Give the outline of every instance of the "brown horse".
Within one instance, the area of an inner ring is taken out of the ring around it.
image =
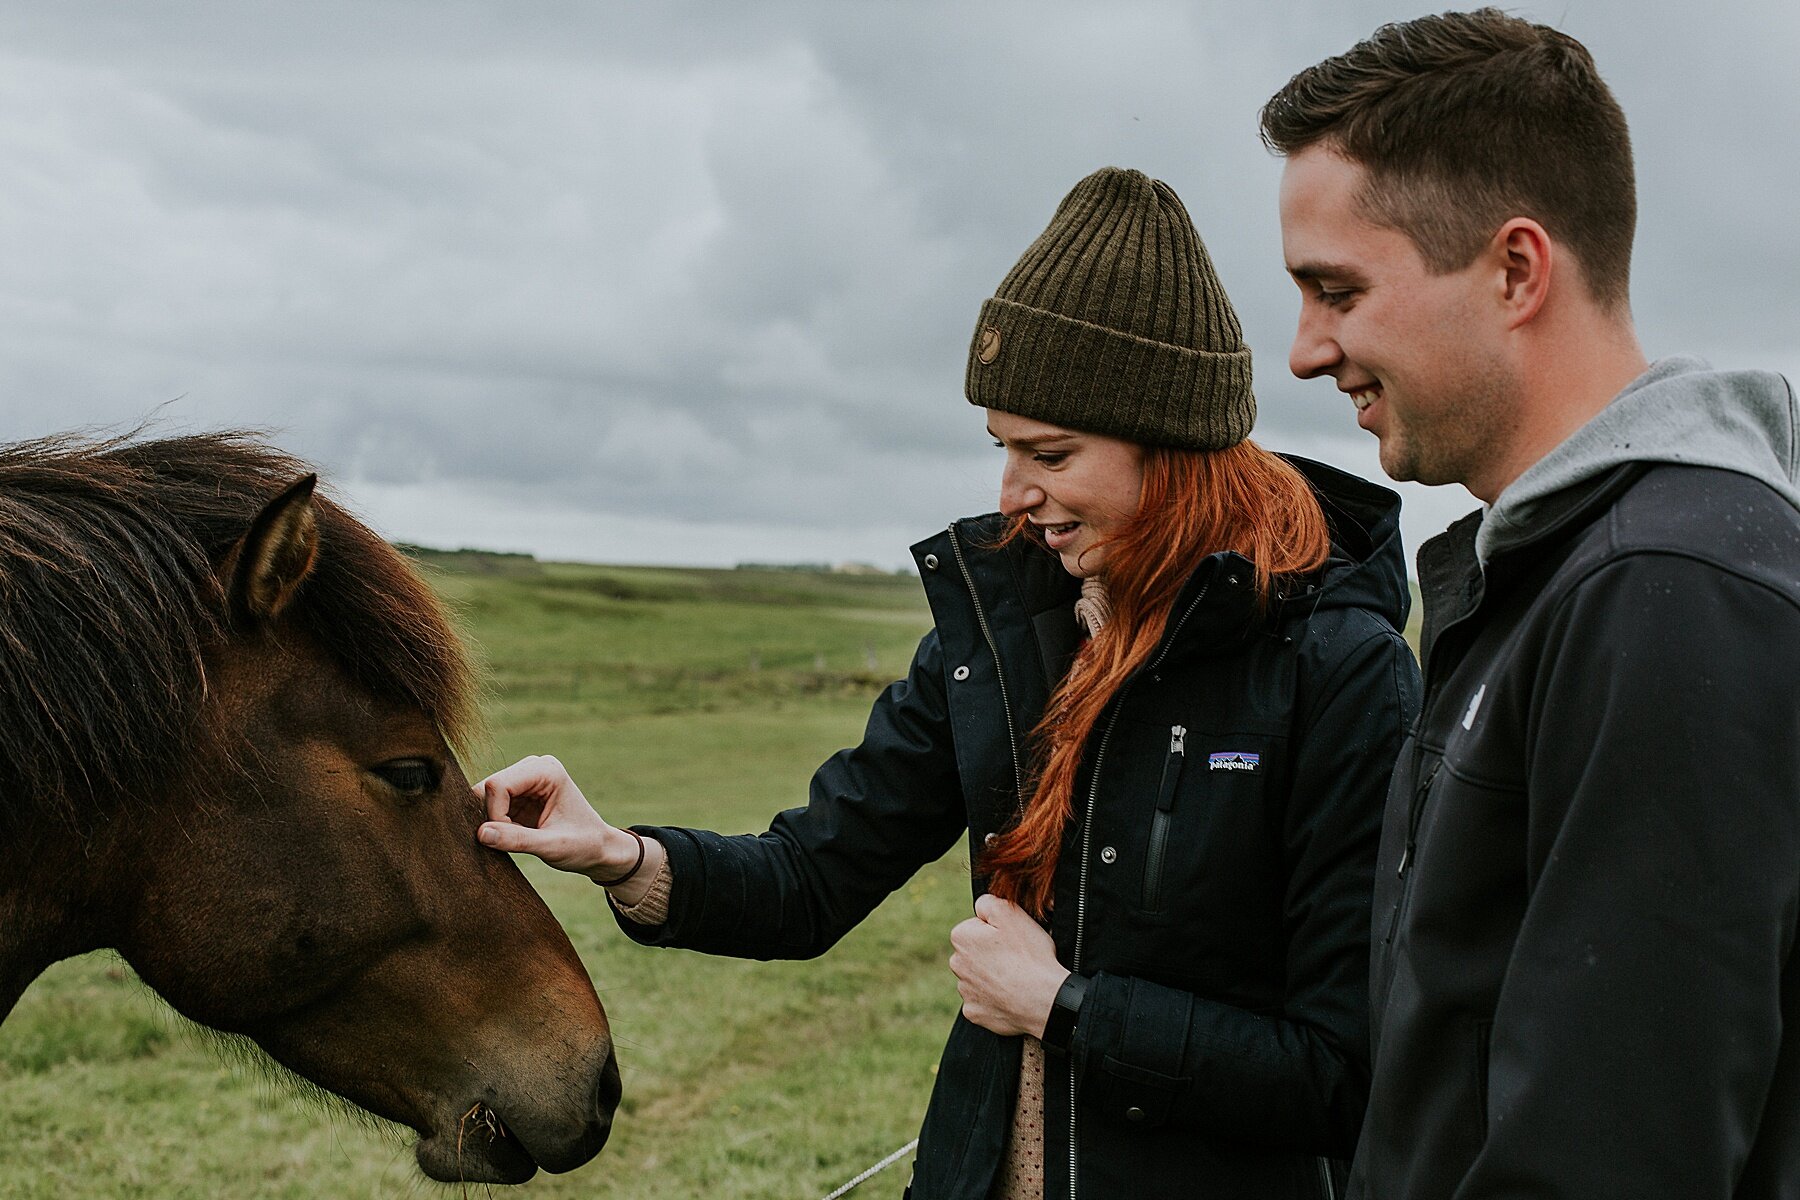
[[[593,986],[565,934],[509,859],[476,843],[480,812],[452,751],[472,722],[471,682],[458,643],[433,596],[389,545],[319,494],[303,465],[242,434],[220,434],[149,441],[56,439],[0,448],[0,959],[0,1020],[47,964],[94,948],[113,947],[177,1010],[201,1024],[250,1038],[286,1069],[416,1133],[419,1165],[435,1180],[513,1182],[586,1163],[604,1144],[621,1090],[608,1028]]]

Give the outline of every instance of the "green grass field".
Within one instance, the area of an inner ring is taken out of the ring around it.
[[[509,556],[431,556],[427,572],[460,615],[489,680],[488,741],[467,766],[472,779],[525,753],[557,753],[610,820],[692,824],[732,831],[761,829],[777,809],[802,803],[810,771],[830,752],[857,739],[870,701],[907,663],[929,620],[916,579],[765,571],[688,571],[545,564]],[[597,1161],[564,1177],[540,1176],[515,1194],[540,1197],[818,1197],[914,1136],[957,997],[946,965],[948,929],[968,912],[966,869],[959,850],[920,874],[830,954],[815,962],[762,964],[639,948],[620,936],[591,883],[543,869],[528,871],[584,957],[614,1024],[626,1095],[612,1141]],[[331,1198],[461,1194],[421,1180],[408,1141],[296,1100],[248,1068],[226,1062],[149,993],[114,955],[94,954],[59,964],[36,982],[0,1030],[0,1198],[227,1197]],[[897,1196],[907,1171],[902,1164],[860,1188],[856,1196]]]

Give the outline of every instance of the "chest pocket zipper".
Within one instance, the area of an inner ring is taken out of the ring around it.
[[[1442,763],[1441,756],[1429,769],[1415,791],[1410,809],[1407,838],[1397,870],[1399,887],[1384,944],[1391,944],[1396,934],[1409,893],[1408,873],[1413,864],[1418,833],[1429,792]]]
[[[1170,745],[1163,769],[1151,822],[1148,850],[1146,854],[1143,903],[1146,910],[1157,911],[1161,906],[1161,888],[1174,800],[1181,771],[1185,761],[1185,727],[1176,725],[1171,727]]]

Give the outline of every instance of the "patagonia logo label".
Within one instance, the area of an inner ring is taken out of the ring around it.
[[[1220,770],[1254,772],[1259,769],[1260,757],[1259,753],[1236,751],[1226,751],[1209,754],[1209,770],[1216,771]]]

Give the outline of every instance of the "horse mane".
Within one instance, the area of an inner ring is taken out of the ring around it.
[[[230,635],[224,588],[214,569],[270,499],[312,468],[245,431],[229,431],[146,440],[62,435],[0,447],[0,736],[0,824],[54,815],[81,829],[95,817],[165,790],[198,732],[207,689],[206,654]],[[314,498],[320,545],[315,564],[283,618],[305,633],[346,675],[379,697],[424,710],[453,746],[465,746],[475,724],[473,678],[458,639],[435,596],[398,552],[329,498]]]

